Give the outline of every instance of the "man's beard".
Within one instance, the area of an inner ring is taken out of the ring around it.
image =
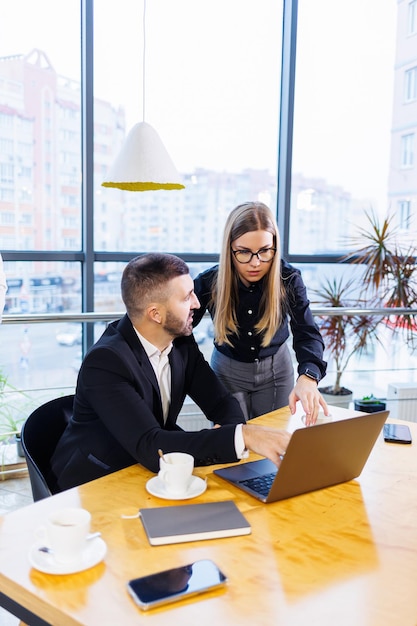
[[[192,317],[187,319],[187,321],[184,325],[184,322],[170,312],[168,311],[166,315],[166,319],[165,323],[163,327],[166,332],[170,334],[173,338],[178,337],[191,335],[193,330],[192,321]]]

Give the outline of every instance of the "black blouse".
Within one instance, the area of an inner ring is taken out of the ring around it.
[[[264,280],[254,283],[247,287],[239,280],[239,298],[237,308],[237,319],[239,330],[239,336],[235,335],[229,336],[233,346],[225,344],[219,345],[215,343],[215,347],[222,353],[232,359],[245,362],[255,362],[276,353],[280,346],[286,342],[290,334],[290,326],[293,338],[293,346],[298,364],[298,373],[302,372],[307,368],[315,372],[321,378],[325,376],[327,363],[323,360],[324,343],[309,307],[310,304],[300,271],[281,259],[281,274],[286,294],[288,315],[284,315],[282,323],[268,347],[261,347],[262,336],[254,329],[260,317],[259,306],[263,288]],[[202,308],[194,311],[194,327],[198,324],[207,309],[213,318],[214,310],[210,303],[212,283],[217,274],[217,265],[197,275],[194,284],[194,289]]]

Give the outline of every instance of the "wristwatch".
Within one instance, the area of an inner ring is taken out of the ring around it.
[[[304,375],[313,380],[315,380],[317,384],[320,382],[320,376],[315,372],[310,369],[306,368],[304,371],[300,372],[299,376]]]

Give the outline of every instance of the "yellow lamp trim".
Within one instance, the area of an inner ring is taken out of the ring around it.
[[[102,185],[104,187],[113,188],[117,188],[122,190],[133,191],[162,190],[169,190],[184,189],[185,187],[184,185],[177,183],[164,183],[142,182],[103,182]]]
[[[163,189],[168,190],[184,189],[180,176],[158,134],[153,127],[143,121],[133,127],[127,136],[120,152],[109,172],[108,177],[102,182],[102,186],[131,191],[142,191]]]

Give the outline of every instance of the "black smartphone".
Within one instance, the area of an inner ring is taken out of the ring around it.
[[[412,444],[412,439],[410,430],[407,425],[397,424],[393,424],[389,423],[385,424],[383,429],[384,439],[386,442],[404,444]]]
[[[172,602],[225,585],[227,578],[212,560],[200,560],[191,564],[159,572],[131,580],[127,584],[128,591],[140,608],[146,610]]]

